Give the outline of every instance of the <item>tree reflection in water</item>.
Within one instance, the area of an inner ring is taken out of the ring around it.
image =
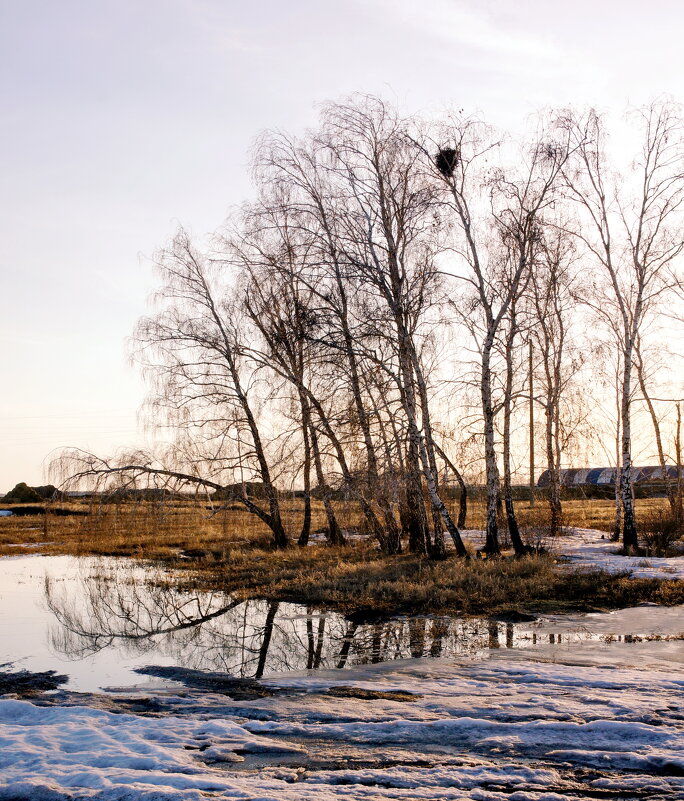
[[[112,650],[112,658],[154,654],[187,668],[225,672],[237,677],[258,678],[271,674],[304,669],[335,668],[406,658],[439,657],[481,652],[489,648],[531,646],[533,639],[529,626],[519,631],[514,626],[481,619],[467,620],[444,617],[411,617],[370,624],[349,621],[339,614],[321,612],[311,607],[260,600],[238,601],[222,593],[181,591],[169,584],[167,575],[124,563],[116,566],[103,562],[91,573],[73,581],[45,580],[45,600],[56,621],[50,632],[51,648],[72,659],[81,659],[107,648]]]

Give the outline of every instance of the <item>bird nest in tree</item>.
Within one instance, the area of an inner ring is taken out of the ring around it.
[[[458,163],[460,155],[458,149],[450,148],[441,148],[435,158],[435,164],[440,173],[446,177],[451,177]]]

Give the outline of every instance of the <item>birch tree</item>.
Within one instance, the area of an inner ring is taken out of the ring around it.
[[[544,128],[522,154],[522,168],[516,171],[503,165],[494,170],[492,161],[499,158],[500,143],[495,133],[480,121],[455,117],[439,132],[436,141],[443,142],[433,158],[434,172],[443,189],[443,200],[455,224],[456,236],[452,249],[460,264],[455,269],[458,275],[470,288],[473,304],[471,315],[475,318],[480,359],[480,386],[487,493],[486,536],[484,552],[496,555],[499,551],[497,511],[500,500],[500,477],[495,438],[495,419],[499,410],[494,399],[495,376],[492,363],[501,326],[532,265],[539,236],[539,215],[552,200],[557,179],[568,157],[568,135],[557,138]],[[509,271],[505,283],[490,254],[497,249],[497,242],[505,242],[508,251],[516,254],[509,262]],[[462,313],[457,299],[453,304],[457,313]]]
[[[603,119],[593,110],[582,116],[567,113],[564,122],[575,144],[573,161],[564,172],[568,194],[582,210],[581,223],[574,232],[602,272],[605,282],[605,298],[610,301],[619,327],[622,368],[620,397],[621,451],[620,495],[622,508],[622,541],[626,553],[637,552],[638,542],[632,483],[632,413],[635,345],[649,315],[653,314],[672,285],[675,262],[684,247],[681,231],[682,205],[684,201],[684,130],[679,108],[672,103],[658,101],[633,113],[641,139],[640,150],[621,181],[612,169],[606,153],[607,130]]]
[[[532,351],[536,356],[536,393],[533,400],[544,410],[544,444],[546,467],[549,477],[548,499],[550,514],[550,535],[555,537],[559,533],[562,521],[561,482],[560,472],[562,456],[571,437],[584,416],[583,409],[578,411],[569,396],[574,378],[582,366],[583,359],[577,350],[573,335],[578,305],[577,288],[579,268],[577,250],[571,237],[556,225],[546,224],[535,270],[532,272],[528,295],[531,317],[529,332]]]

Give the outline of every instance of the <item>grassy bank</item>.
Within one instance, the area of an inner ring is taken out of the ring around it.
[[[240,596],[292,601],[366,615],[404,613],[455,613],[478,614],[516,610],[539,611],[618,608],[646,601],[668,604],[684,603],[684,581],[633,580],[606,574],[579,574],[560,569],[551,555],[464,562],[452,558],[439,563],[408,554],[397,557],[382,557],[372,543],[362,542],[342,548],[314,547],[276,552],[268,546],[268,533],[255,517],[235,508],[210,515],[207,510],[181,503],[163,507],[150,503],[109,505],[89,516],[57,516],[43,514],[0,518],[0,554],[32,553],[129,556],[162,562],[170,568],[183,568],[183,580],[197,587],[222,589]],[[610,529],[611,503],[591,500],[566,503],[567,520],[577,526]],[[543,524],[544,508],[529,509],[520,503],[519,510],[522,526],[534,527]],[[297,531],[302,513],[297,501],[285,505],[286,522],[291,531]],[[351,528],[358,522],[359,511],[352,503],[337,507],[344,525]],[[662,500],[639,501],[641,513],[662,505]],[[315,506],[313,529],[325,524],[323,509]],[[483,509],[474,508],[469,526],[479,528]],[[73,511],[83,511],[84,505],[74,505]]]
[[[204,564],[190,579],[193,585],[222,589],[243,597],[258,597],[302,603],[370,617],[374,615],[436,613],[488,614],[516,611],[554,611],[607,609],[624,607],[647,601],[665,604],[684,603],[684,581],[635,580],[603,573],[576,573],[561,569],[551,556],[532,556],[521,559],[507,557],[484,561],[473,559],[466,563],[455,558],[435,562],[408,554],[391,558],[379,556],[377,551],[358,546],[353,548],[312,548],[305,551],[266,552],[253,548],[234,551],[218,562]]]

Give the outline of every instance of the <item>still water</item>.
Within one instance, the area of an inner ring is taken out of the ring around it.
[[[514,623],[485,619],[433,616],[402,617],[379,623],[360,623],[336,614],[297,604],[257,600],[240,602],[222,593],[181,592],[163,578],[173,577],[155,568],[144,568],[129,559],[104,559],[35,555],[0,558],[0,664],[33,671],[55,670],[69,676],[68,689],[93,692],[107,687],[148,688],[161,682],[135,673],[135,668],[150,665],[178,666],[200,670],[225,672],[238,677],[264,678],[292,671],[334,669],[407,658],[490,657],[535,652],[541,659],[563,661],[617,644],[639,661],[661,648],[663,658],[680,666],[684,659],[684,607],[666,608],[648,606],[611,614],[546,616],[532,622]]]

